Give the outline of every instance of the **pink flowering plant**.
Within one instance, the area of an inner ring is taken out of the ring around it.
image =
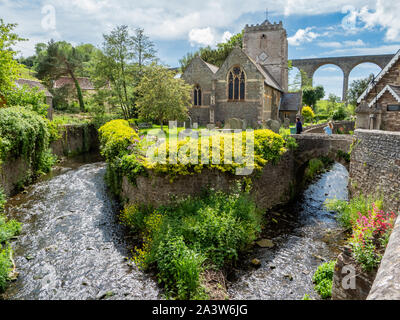
[[[396,218],[396,214],[394,212],[386,213],[378,208],[374,203],[372,206],[372,210],[368,210],[367,214],[358,213],[358,218],[352,226],[352,236],[349,243],[352,245],[354,256],[366,271],[370,271],[378,266],[381,260]]]

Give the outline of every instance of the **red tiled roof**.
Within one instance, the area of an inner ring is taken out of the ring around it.
[[[94,86],[90,80],[89,78],[83,77],[78,77],[77,79],[81,88],[81,90],[95,90]],[[74,85],[74,82],[72,78],[68,77],[61,77],[55,81],[54,82],[54,88],[60,88],[66,85]]]

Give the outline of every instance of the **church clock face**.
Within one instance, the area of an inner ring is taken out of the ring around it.
[[[258,54],[258,59],[260,63],[264,63],[268,58],[268,55],[264,52],[262,52],[259,56]]]

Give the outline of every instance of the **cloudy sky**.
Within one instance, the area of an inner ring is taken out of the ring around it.
[[[30,40],[15,47],[25,56],[32,54],[35,43],[46,42],[50,39],[69,41],[74,44],[89,43],[100,46],[102,42],[102,34],[107,33],[117,25],[125,24],[133,28],[142,27],[156,45],[161,62],[174,67],[179,65],[178,60],[188,52],[197,50],[201,46],[214,45],[241,31],[245,24],[254,24],[264,22],[268,7],[268,19],[273,22],[282,20],[288,34],[289,48],[289,58],[303,58],[354,55],[394,53],[400,48],[400,0],[272,0],[204,0],[200,1],[184,0],[61,0],[0,0],[0,17],[7,22],[18,23],[17,33]],[[336,67],[328,64],[317,70],[313,83],[325,85],[326,91],[341,95],[342,72]],[[352,71],[350,81],[379,72],[380,68],[372,64],[362,64]]]

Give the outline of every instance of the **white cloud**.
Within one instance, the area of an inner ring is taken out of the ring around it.
[[[342,47],[342,43],[334,41],[330,42],[320,41],[322,42],[318,42],[318,46],[322,47],[333,48],[340,48]]]
[[[353,40],[345,41],[343,42],[344,46],[349,47],[359,47],[364,46],[366,45],[363,40],[359,39],[358,40],[352,41]]]
[[[328,42],[322,41],[318,42],[318,46],[325,48],[332,48],[336,49],[348,47],[363,47],[366,45],[363,40],[359,39],[357,40],[348,40],[341,42],[336,41]]]
[[[397,44],[385,45],[384,45],[376,47],[362,47],[346,48],[338,49],[328,52],[323,52],[322,51],[321,56],[323,56],[327,54],[344,55],[370,55],[389,54],[393,54],[397,52],[400,48],[400,43]]]
[[[221,40],[222,42],[226,42],[230,40],[230,38],[234,35],[228,31],[225,31],[222,36]]]
[[[192,46],[200,45],[205,46],[212,46],[215,42],[215,38],[213,33],[210,27],[206,27],[208,28],[198,28],[190,30],[188,37],[190,42]]]
[[[312,31],[313,27],[308,27],[304,29],[298,29],[294,36],[288,37],[288,42],[289,44],[294,46],[298,46],[304,43],[311,42],[315,39],[320,36],[320,35]]]
[[[400,41],[400,21],[399,17],[400,9],[400,2],[396,0],[395,1],[387,0],[377,0],[375,8],[375,11],[371,11],[368,6],[364,6],[358,13],[358,17],[361,21],[365,23],[365,28],[370,28],[379,27],[385,29],[386,31],[385,39],[388,41]]]

